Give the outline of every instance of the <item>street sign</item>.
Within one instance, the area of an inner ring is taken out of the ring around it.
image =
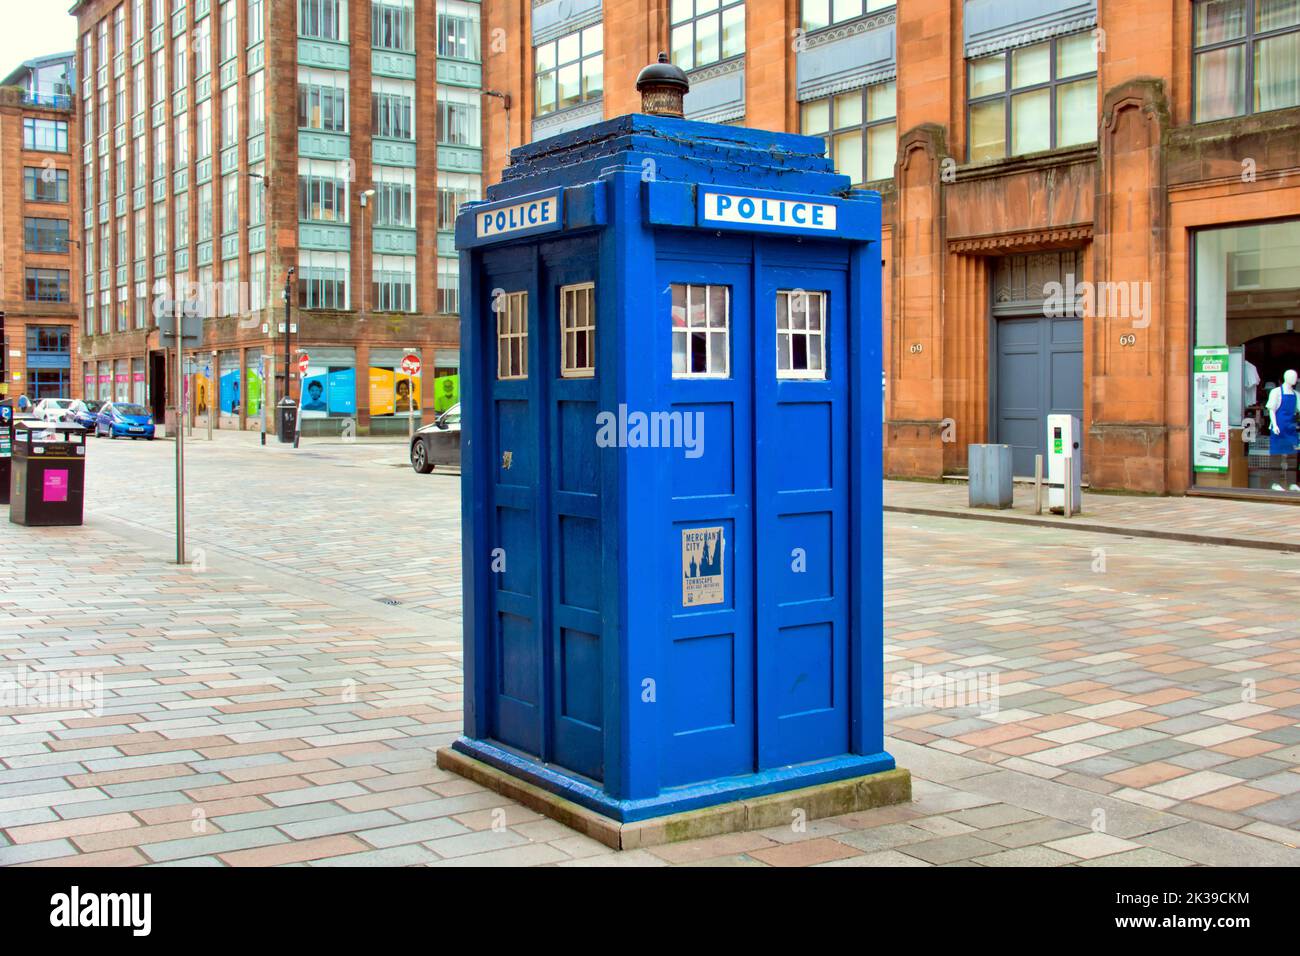
[[[309,367],[310,361],[309,355],[306,353],[302,353],[298,362],[298,368],[301,376],[307,373]]]
[[[401,364],[401,368],[404,373],[411,376],[419,375],[421,370],[421,361],[418,355],[408,354],[403,357]]]
[[[201,344],[203,335],[203,317],[199,314],[190,314],[186,313],[182,319],[181,325],[184,344],[188,346]],[[174,313],[170,311],[157,315],[159,329],[166,347],[175,347],[175,331],[176,325]]]

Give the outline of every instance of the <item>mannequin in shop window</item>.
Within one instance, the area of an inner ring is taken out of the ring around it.
[[[1291,457],[1295,455],[1300,444],[1300,431],[1297,427],[1297,371],[1289,369],[1284,373],[1282,385],[1272,388],[1266,403],[1270,419],[1270,454],[1284,456],[1287,470],[1294,472],[1294,463]],[[1300,486],[1292,480],[1287,490],[1300,492]],[[1274,483],[1271,490],[1279,491],[1284,490],[1282,484]]]

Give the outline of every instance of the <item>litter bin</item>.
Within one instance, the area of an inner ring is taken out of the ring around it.
[[[10,486],[10,522],[31,526],[69,526],[83,524],[85,445],[85,431],[76,423],[19,420],[14,423],[13,453]]]
[[[1013,501],[1012,451],[1010,445],[996,444],[972,444],[968,446],[969,507],[981,507],[1002,509],[1011,508]]]
[[[293,443],[296,435],[298,409],[296,403],[290,398],[286,396],[280,400],[277,406],[279,427],[278,432],[280,443]]]

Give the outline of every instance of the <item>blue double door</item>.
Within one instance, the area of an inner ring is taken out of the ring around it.
[[[603,670],[606,571],[601,532],[602,474],[595,433],[600,364],[589,351],[600,337],[563,333],[562,325],[594,324],[596,247],[593,242],[577,239],[537,246],[532,255],[485,255],[485,314],[481,316],[483,349],[481,374],[487,390],[488,413],[482,438],[488,445],[491,553],[479,557],[492,570],[489,735],[506,746],[598,781],[603,780]],[[592,365],[590,373],[563,370],[561,349],[571,348],[568,365]]]
[[[674,448],[670,455],[670,490],[658,551],[663,574],[656,616],[662,623],[660,703],[663,709],[660,772],[665,787],[755,772],[846,753],[849,749],[849,390],[846,263],[814,247],[801,257],[780,254],[789,244],[711,240],[707,255],[687,239],[676,249],[661,240],[656,287],[661,292],[650,320],[659,328],[652,369],[665,408],[703,423],[696,458]],[[699,585],[691,578],[695,541],[716,541],[720,530],[721,560],[711,553],[713,578]],[[728,309],[724,327],[715,313],[723,301]],[[725,369],[712,363],[719,354],[727,357]],[[705,301],[702,327],[697,303]]]

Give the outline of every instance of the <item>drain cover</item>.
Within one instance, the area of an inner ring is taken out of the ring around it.
[[[399,600],[387,597],[380,599],[380,603],[383,603],[390,606],[399,606],[402,604]]]

